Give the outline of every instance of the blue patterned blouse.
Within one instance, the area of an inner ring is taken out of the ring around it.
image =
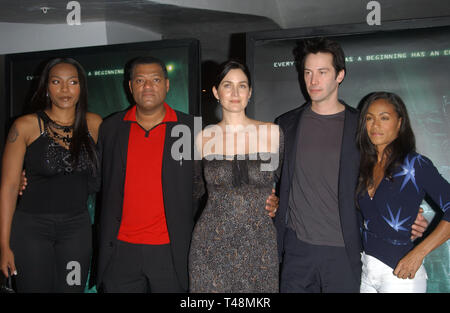
[[[373,198],[369,197],[367,191],[358,199],[364,220],[364,225],[362,231],[364,250],[366,254],[373,256],[394,269],[401,258],[407,254],[414,246],[410,239],[412,226],[415,220],[422,201],[427,193],[436,203],[444,213],[443,219],[450,222],[450,184],[443,178],[429,159],[417,153],[410,153],[393,176],[393,180],[389,181],[386,177],[380,183]]]

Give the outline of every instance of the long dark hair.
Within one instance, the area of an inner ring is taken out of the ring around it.
[[[373,185],[373,169],[376,164],[378,159],[377,150],[370,140],[366,128],[366,117],[369,106],[375,101],[379,99],[383,99],[392,104],[401,121],[401,125],[396,139],[391,142],[383,151],[386,162],[384,175],[391,180],[394,170],[402,163],[408,154],[415,151],[415,137],[411,127],[409,118],[405,104],[399,96],[393,93],[387,92],[375,92],[366,96],[361,111],[359,122],[357,137],[357,141],[360,151],[360,166],[358,184],[355,195],[359,195]]]
[[[88,154],[90,160],[93,165],[94,169],[98,167],[98,159],[95,150],[94,144],[88,135],[88,129],[86,117],[88,103],[86,74],[80,63],[71,58],[53,58],[45,66],[40,76],[37,89],[31,100],[31,108],[32,112],[38,112],[51,108],[52,103],[48,93],[49,73],[53,67],[61,63],[73,65],[77,70],[80,89],[80,93],[78,101],[76,105],[74,125],[72,138],[69,149],[72,157],[72,165],[75,167],[78,163],[81,152],[84,146]]]

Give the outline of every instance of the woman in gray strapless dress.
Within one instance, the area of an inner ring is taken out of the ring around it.
[[[222,73],[213,89],[215,95],[220,101],[223,111],[223,120],[215,126],[217,130],[223,130],[224,142],[230,133],[230,126],[243,125],[245,129],[255,130],[256,136],[264,136],[262,130],[269,129],[269,134],[265,138],[271,137],[272,142],[271,149],[253,151],[249,148],[242,153],[223,153],[222,139],[215,151],[206,151],[207,147],[211,148],[211,143],[205,145],[205,129],[197,140],[198,146],[202,148],[202,161],[196,161],[195,196],[200,197],[204,190],[203,184],[205,181],[208,197],[206,205],[195,227],[192,238],[189,261],[190,292],[245,292],[278,292],[279,265],[275,227],[265,208],[266,200],[279,176],[283,149],[283,135],[277,125],[251,120],[245,116],[245,107],[251,94],[251,88],[248,71],[244,65],[234,62],[227,62],[223,67]],[[243,76],[247,81],[247,94],[242,86]],[[227,90],[229,83],[240,91]],[[237,146],[246,146],[241,144],[237,140]],[[240,103],[237,99],[243,99]]]

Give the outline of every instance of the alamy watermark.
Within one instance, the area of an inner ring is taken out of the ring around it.
[[[368,1],[366,8],[368,10],[372,10],[368,14],[366,18],[367,24],[371,26],[376,25],[381,25],[381,6],[379,2],[377,1],[370,1],[369,3]]]
[[[171,148],[171,157],[182,165],[183,160],[200,160],[204,158],[208,160],[222,160],[235,157],[239,160],[245,159],[254,160],[262,160],[260,171],[273,171],[277,169],[279,164],[279,135],[278,128],[266,124],[258,125],[227,125],[224,132],[222,127],[215,125],[208,126],[203,129],[203,138],[209,138],[203,145],[198,140],[192,140],[193,136],[197,136],[202,129],[202,117],[194,117],[194,134],[187,125],[181,124],[173,127],[170,136],[173,138],[178,138],[173,144]],[[193,141],[195,147],[191,147]]]
[[[79,262],[75,261],[71,261],[67,263],[66,269],[71,271],[67,274],[66,279],[66,281],[69,286],[80,286],[81,284],[81,266]]]
[[[66,20],[68,25],[72,26],[75,25],[81,25],[81,6],[79,2],[77,1],[69,1],[67,4],[66,8],[67,10],[71,10],[68,14]]]

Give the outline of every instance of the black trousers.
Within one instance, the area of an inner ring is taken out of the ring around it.
[[[16,267],[18,275],[14,276],[17,292],[23,292],[27,293],[34,292],[44,293],[59,292],[83,292],[85,288],[92,255],[92,231],[90,217],[87,209],[81,213],[69,214],[32,214],[15,210],[11,229],[11,248],[14,254]]]
[[[294,231],[288,228],[284,240],[285,252],[281,269],[280,288],[280,292],[286,293],[359,293],[360,286],[359,281],[355,278],[347,257],[346,249],[342,247],[322,246],[309,244],[302,241],[298,240]]]
[[[105,272],[101,289],[104,293],[164,293],[187,292],[181,288],[173,265],[170,244],[160,245],[135,244],[117,240],[116,241],[115,249],[111,260]]]

